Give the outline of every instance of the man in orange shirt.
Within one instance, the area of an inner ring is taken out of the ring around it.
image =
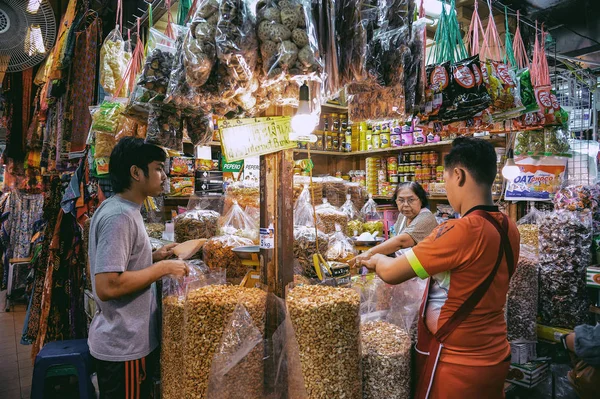
[[[373,270],[387,283],[398,284],[416,276],[429,279],[419,317],[416,376],[418,380],[415,398],[456,399],[480,398],[495,399],[504,397],[503,385],[510,365],[510,347],[507,340],[504,308],[510,279],[519,255],[519,234],[515,224],[494,205],[491,189],[497,172],[495,149],[488,141],[471,138],[459,138],[454,141],[451,151],[444,157],[446,189],[450,205],[463,216],[440,225],[425,239],[398,259],[377,254],[364,261],[364,265]]]

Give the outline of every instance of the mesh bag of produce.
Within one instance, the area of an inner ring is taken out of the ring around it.
[[[320,230],[326,234],[332,234],[336,232],[336,226],[346,228],[348,222],[348,218],[346,214],[338,209],[327,201],[327,199],[324,199],[322,204],[316,207],[316,214],[318,217],[317,226]]]
[[[220,226],[218,231],[219,235],[234,235],[252,240],[257,245],[259,241],[259,228],[236,201],[234,201],[233,205],[224,217],[220,219]]]
[[[118,97],[126,97],[128,91],[127,84],[121,84],[124,78],[128,63],[132,56],[131,52],[126,50],[125,42],[118,27],[109,32],[109,33],[104,41],[100,51],[100,69],[99,67],[100,76],[99,80],[101,85],[106,92]],[[116,93],[118,87],[122,87],[120,92]]]
[[[162,281],[163,292],[162,297],[162,324],[161,359],[161,381],[162,397],[166,399],[183,398],[184,394],[181,388],[181,365],[184,354],[184,312],[185,294],[187,285],[204,277],[208,270],[201,261],[188,262],[189,273],[187,277],[179,278],[165,277]]]
[[[227,281],[233,284],[239,284],[245,276],[250,267],[243,265],[241,260],[232,249],[243,246],[251,246],[255,244],[251,239],[233,235],[223,235],[210,238],[205,244],[203,248],[203,259],[210,269],[222,268],[226,269]]]
[[[516,269],[510,281],[507,297],[506,310],[506,316],[508,335],[508,341],[522,341],[535,342],[537,339],[537,320],[538,292],[538,262],[537,247],[535,252],[531,251],[532,247],[525,245],[521,245],[520,255]]]
[[[229,370],[223,367],[226,360],[227,350],[223,345],[228,343],[235,344],[235,341],[228,341],[226,335],[238,305],[242,304],[246,311],[250,316],[255,327],[264,332],[266,294],[262,289],[223,285],[222,277],[216,279],[211,276],[200,281],[188,285],[186,295],[184,309],[184,347],[183,362],[185,374],[179,378],[184,381],[184,397],[208,398],[217,397],[209,394],[211,376],[218,381],[218,372],[225,376],[228,371],[247,371],[243,374],[249,379],[248,384],[256,383],[258,377],[254,372],[258,373],[262,382],[262,373],[253,362],[259,362],[258,367],[262,366],[261,357],[256,357],[252,350],[244,357],[245,361]],[[214,361],[217,367],[211,375]],[[252,336],[245,336],[244,340]],[[239,314],[244,314],[242,309]],[[244,382],[244,387],[249,388]],[[237,349],[231,346],[231,350]],[[250,396],[257,398],[261,396]]]
[[[300,362],[307,398],[343,398],[358,399],[362,397],[361,386],[359,313],[360,301],[359,295],[352,288],[342,288],[319,285],[298,285],[290,284],[286,290],[286,304],[300,354]],[[319,336],[323,339],[314,339]]]
[[[541,213],[538,221],[539,233],[540,284],[539,295],[540,312],[542,324],[572,329],[577,325],[584,324],[589,321],[589,302],[586,286],[586,270],[591,262],[591,239],[592,215],[591,211],[575,212],[563,210],[558,210],[553,212]]]
[[[205,238],[210,238],[216,236],[218,229],[218,221],[220,217],[220,214],[211,210],[197,209],[192,209],[178,215],[174,219],[175,241],[179,243],[194,239]]]

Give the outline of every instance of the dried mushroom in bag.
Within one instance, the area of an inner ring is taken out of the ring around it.
[[[151,106],[148,120],[148,126],[145,139],[146,143],[152,144],[171,149],[182,152],[183,148],[183,131],[181,125],[182,121],[180,113],[174,110],[169,110],[163,107]]]
[[[212,113],[205,114],[201,112],[183,112],[183,124],[191,141],[194,146],[202,146],[212,141],[213,133],[213,122]]]
[[[178,215],[174,219],[175,241],[179,243],[194,239],[203,238],[210,238],[217,235],[218,223],[220,215],[216,212],[211,210],[193,209]]]
[[[234,235],[252,240],[257,245],[259,241],[259,231],[258,227],[250,217],[245,212],[235,200],[227,214],[222,219],[219,230],[219,235]]]
[[[241,260],[233,251],[234,248],[254,245],[254,242],[250,239],[233,235],[224,235],[210,238],[203,247],[203,259],[209,268],[213,269],[222,268],[226,270],[227,281],[235,284],[239,284],[248,271],[250,267],[242,264]]]
[[[166,96],[169,79],[173,69],[174,65],[176,49],[176,40],[166,36],[154,28],[150,28],[148,44],[147,48],[148,56],[147,56],[139,78],[137,84],[152,93],[151,98],[144,102],[154,102],[152,101],[162,102]]]
[[[207,81],[216,62],[217,58],[215,39],[216,30],[219,19],[219,4],[218,0],[204,0],[199,2],[197,10],[193,18],[189,30],[183,43],[183,61],[186,73],[186,80],[191,88],[197,88],[203,86]]]
[[[300,80],[317,79],[322,68],[311,9],[311,4],[305,0],[261,0],[257,6],[257,35],[259,40],[264,74],[271,84],[285,77],[296,78]]]

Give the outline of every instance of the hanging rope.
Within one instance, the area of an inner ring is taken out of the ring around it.
[[[176,39],[176,36],[173,28],[173,24],[174,24],[171,12],[171,1],[169,0],[165,0],[165,5],[167,12],[167,25],[165,31],[165,35],[171,39]]]
[[[138,16],[137,21],[137,38],[135,48],[126,69],[125,74],[118,89],[115,93],[121,93],[124,87],[127,87],[130,91],[134,86],[136,77],[140,71],[143,64],[144,58],[144,45],[141,39],[140,19]],[[129,40],[131,40],[130,35],[130,29],[128,35]],[[127,86],[124,85],[127,83]]]
[[[469,53],[472,57],[480,53],[480,44],[481,38],[483,38],[485,34],[478,10],[478,0],[474,0],[474,10],[470,24],[467,36],[467,41],[466,45],[470,52]]]
[[[493,12],[491,2],[491,0],[487,1],[489,12],[488,23],[487,25],[484,40],[480,54],[480,60],[486,60],[488,59],[496,61],[502,61],[503,57],[503,51],[499,34],[493,16]]]
[[[121,34],[122,34],[123,22],[123,13],[122,0],[118,0],[117,2],[116,19],[115,24]]]

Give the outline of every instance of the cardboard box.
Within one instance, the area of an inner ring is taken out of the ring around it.
[[[194,158],[188,157],[172,157],[170,163],[170,176],[194,176],[195,161]]]
[[[194,177],[170,177],[170,191],[169,196],[189,196],[193,195],[194,191]]]
[[[591,266],[587,268],[587,278],[586,282],[588,287],[599,288],[600,288],[600,266]]]
[[[518,364],[524,364],[529,362],[537,358],[536,349],[536,342],[520,342],[516,341],[510,343],[511,347],[511,363]]]
[[[541,382],[548,376],[550,369],[549,362],[544,360],[545,361],[533,361],[522,365],[511,363],[507,379],[509,382],[528,388],[533,388]]]

